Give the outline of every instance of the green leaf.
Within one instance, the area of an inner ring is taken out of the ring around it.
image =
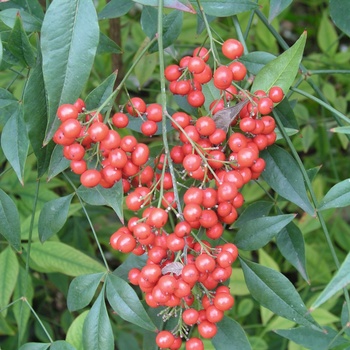
[[[310,215],[314,215],[314,210],[308,198],[302,174],[294,158],[286,151],[280,147],[274,145],[261,152],[261,157],[266,161],[266,167],[262,177],[271,187],[275,191],[281,196],[297,205]]]
[[[251,90],[254,91],[258,90],[269,91],[272,86],[278,86],[282,88],[285,94],[286,94],[293,82],[297,74],[302,57],[306,40],[306,32],[304,32],[294,45],[287,50],[275,59],[271,61],[263,68],[259,71],[254,80]]]
[[[229,284],[231,290],[233,290],[235,295],[239,295],[241,296],[250,294],[245,281],[243,271],[241,268],[233,268]]]
[[[51,344],[49,343],[37,343],[31,342],[23,345],[18,349],[21,350],[45,350],[49,348]]]
[[[128,13],[130,9],[134,6],[134,2],[131,0],[110,0],[112,1],[108,2],[98,15],[99,20],[100,19],[104,19],[117,18],[122,16]]]
[[[345,207],[350,205],[350,179],[346,179],[338,183],[331,188],[327,193],[320,204],[318,210],[323,210],[333,208]]]
[[[213,80],[210,81],[202,86],[202,91],[205,97],[205,99],[204,106],[206,111],[210,112],[210,104],[215,100],[220,99],[220,90],[217,89],[214,84]]]
[[[96,11],[92,0],[54,0],[48,9],[45,16],[42,27],[41,45],[43,60],[43,73],[47,94],[49,109],[49,113],[45,144],[49,141],[53,135],[59,124],[59,120],[55,117],[58,106],[63,103],[73,103],[80,95],[88,79],[93,63],[99,39],[99,30]]]
[[[2,336],[6,335],[13,336],[16,334],[12,327],[8,324],[7,319],[1,312],[0,317],[0,332],[2,335]]]
[[[329,130],[332,132],[344,134],[350,134],[350,126],[345,126],[341,127],[336,127]]]
[[[74,320],[71,324],[67,332],[66,339],[66,341],[73,345],[76,349],[77,350],[84,350],[83,345],[83,326],[86,318],[89,312],[88,309],[81,314],[77,317]]]
[[[99,43],[98,45],[96,54],[107,53],[111,53],[118,54],[122,53],[122,51],[120,47],[111,39],[106,35],[101,32],[100,31]]]
[[[233,227],[237,228],[241,228],[245,226],[246,223],[250,221],[258,218],[263,217],[268,215],[273,205],[273,203],[272,202],[264,201],[256,201],[248,206],[239,216],[237,220],[235,222],[233,226]]]
[[[104,299],[104,292],[101,292],[94,303],[85,320],[83,328],[83,346],[84,350],[114,350],[114,337],[106,307]]]
[[[144,6],[142,9],[140,23],[143,31],[150,39],[154,38],[157,32],[157,21],[158,11],[155,7],[149,6]]]
[[[40,213],[38,225],[39,237],[41,242],[43,243],[59,231],[63,226],[67,220],[69,208],[74,194],[73,192],[72,194],[62,197],[55,199],[45,203]]]
[[[37,18],[41,20],[44,16],[44,12],[39,0],[33,0],[29,1],[25,0],[13,0],[10,2],[17,4],[22,8],[28,13]]]
[[[42,24],[41,20],[25,11],[20,9],[10,8],[12,9],[6,9],[2,11],[0,11],[0,20],[4,22],[8,27],[12,28],[15,26],[16,18],[18,17],[18,13],[21,18],[23,23],[24,30],[27,32],[39,32],[41,29],[41,24]]]
[[[333,296],[339,291],[347,286],[350,282],[350,253],[349,253],[340,267],[332,279],[324,289],[313,304],[311,309],[315,309],[328,300]]]
[[[129,271],[133,268],[138,268],[141,270],[146,264],[147,257],[146,254],[139,256],[132,254],[130,254],[123,263],[116,268],[113,272],[113,274],[118,275],[116,276],[120,277],[126,281],[128,281],[128,275]]]
[[[9,246],[0,253],[0,309],[5,308],[8,304],[10,300],[12,294],[15,288],[19,271],[19,264],[16,255],[10,246]],[[2,313],[5,317],[8,309],[4,309]]]
[[[308,327],[300,327],[296,328],[283,330],[275,330],[275,333],[305,347],[305,348],[310,349],[325,350],[334,348],[342,344],[348,343],[348,340],[340,336],[336,330],[327,327],[323,330],[318,330]]]
[[[309,283],[309,278],[306,270],[305,249],[305,244],[303,236],[301,231],[298,226],[291,222],[284,228],[279,233],[276,238],[276,241],[278,248],[283,256],[296,268],[304,279]]]
[[[107,189],[100,186],[97,186],[93,188],[87,188],[83,186],[80,186],[77,191],[78,196],[82,197],[82,200],[91,205],[105,205],[109,206],[114,210],[121,222],[124,222],[123,211],[123,193],[122,182],[118,181],[113,187]]]
[[[262,68],[268,63],[277,57],[271,53],[259,51],[254,51],[256,52],[251,52],[239,58],[239,61],[243,63],[246,67],[249,72],[255,75],[257,75]]]
[[[23,109],[19,108],[9,119],[5,125],[2,132],[1,142],[1,146],[3,150],[5,156],[10,163],[14,170],[21,184],[23,185],[24,169],[28,151],[29,146],[29,142],[25,124],[23,118]]]
[[[0,109],[3,109],[10,106],[16,105],[18,104],[18,100],[14,97],[12,93],[11,93],[7,90],[3,88],[0,88]]]
[[[274,18],[276,17],[292,3],[292,0],[270,0],[270,6],[268,19],[270,23],[271,23]]]
[[[231,318],[224,317],[224,319],[217,324],[217,333],[213,339],[212,338],[212,343],[217,350],[251,350],[252,348],[243,329],[240,324]]]
[[[152,76],[158,64],[158,56],[157,52],[152,54],[145,54],[140,60],[134,71],[139,84],[140,89],[144,84],[148,82]],[[144,68],[147,67],[147,69]]]
[[[203,8],[204,12],[209,15],[219,17],[226,17],[231,16],[258,8],[258,4],[256,2],[248,0],[219,0],[221,1],[213,0],[201,0],[200,4]],[[197,4],[196,0],[191,0],[191,2],[196,9],[196,4]]]
[[[16,16],[15,24],[8,39],[8,47],[12,54],[25,66],[29,67],[33,67],[36,61],[35,58],[35,54],[33,48],[25,31],[23,27],[21,18],[18,16]]]
[[[314,319],[312,318],[302,300],[292,284],[284,275],[279,272],[244,259],[239,257],[248,288],[253,298],[258,301],[260,305],[265,307],[272,311],[276,314],[290,320],[305,326],[318,326]]]
[[[52,180],[51,179],[65,170],[69,167],[70,161],[64,157],[63,156],[63,147],[60,145],[55,145],[51,155],[48,171],[48,181]]]
[[[330,0],[329,3],[330,15],[335,25],[347,35],[350,37],[350,26],[349,19],[347,15],[348,8],[348,4],[346,1],[340,0]]]
[[[87,306],[91,301],[99,285],[101,280],[105,273],[97,273],[95,274],[83,275],[75,277],[70,284],[67,297],[67,306],[69,311],[71,312],[79,310]]]
[[[18,210],[15,204],[11,198],[4,191],[0,189],[0,223],[1,221],[0,230],[0,234],[3,235],[6,240],[11,244],[13,248],[19,251],[21,247],[21,238],[20,219]]]
[[[331,21],[329,20],[327,11],[323,11],[321,20],[320,25],[317,32],[317,42],[322,52],[332,57],[336,53],[338,49],[338,35]]]
[[[184,14],[180,11],[174,11],[169,14],[164,16],[163,19],[163,45],[164,49],[173,44],[177,38],[180,34],[182,29],[183,15]],[[157,41],[150,47],[149,52],[154,52],[158,51],[158,41]]]
[[[236,235],[235,239],[235,243],[239,249],[246,250],[255,250],[260,248],[264,246],[276,235],[289,223],[296,217],[292,214],[285,214],[287,215],[282,215],[267,217],[262,217],[246,222],[242,228],[240,228]]]
[[[169,8],[171,8],[185,12],[196,13],[192,6],[188,0],[164,0],[164,7]],[[156,0],[132,0],[135,2],[144,5],[158,7],[160,1]]]
[[[101,264],[87,255],[76,249],[70,246],[60,242],[47,241],[43,244],[39,242],[35,242],[31,244],[30,266],[34,269],[40,272],[44,272],[48,273],[55,272],[61,273],[70,276],[75,276],[92,273],[105,272],[105,267]]]
[[[53,342],[51,346],[50,345],[50,350],[76,350],[74,346],[73,346],[67,342],[63,340],[61,340]]]
[[[118,313],[119,316],[125,320],[141,327],[147,330],[154,331],[156,330],[156,326],[153,323],[149,317],[140,301],[138,296],[134,290],[129,284],[119,277],[113,274],[109,274],[106,281],[107,285],[107,298],[110,304],[114,311]]]
[[[277,114],[285,128],[295,129],[299,129],[299,126],[293,110],[291,104],[287,98],[284,98],[278,105],[274,107],[273,114]],[[278,129],[275,130],[278,131]]]
[[[92,110],[96,109],[101,106],[112,93],[115,81],[117,77],[117,73],[115,72],[105,79],[102,83],[89,93],[85,100],[87,110]],[[113,104],[114,100],[110,100],[108,104],[102,109],[102,113],[111,108]]]

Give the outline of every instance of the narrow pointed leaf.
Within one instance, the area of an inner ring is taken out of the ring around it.
[[[66,341],[62,340],[57,341],[53,342],[51,346],[50,345],[50,350],[76,350],[75,347],[70,344]]]
[[[18,15],[19,14],[22,20],[24,29],[27,32],[39,32],[41,28],[42,22],[40,19],[30,14],[26,11],[25,10],[13,8],[9,8],[2,11],[0,11],[0,20],[4,22],[8,27],[13,28],[15,25],[16,19]]]
[[[83,330],[83,340],[84,350],[114,350],[114,337],[106,307],[104,299],[104,294],[105,293],[101,292],[93,305],[86,318],[84,323]]]
[[[99,20],[100,19],[104,19],[117,18],[122,16],[128,13],[130,9],[134,6],[134,2],[131,0],[110,0],[106,5],[101,11],[98,15]]]
[[[276,235],[289,223],[294,219],[295,215],[291,214],[284,215],[280,215],[271,217],[262,217],[246,222],[244,226],[240,228],[236,235],[235,239],[235,243],[239,249],[246,250],[255,250],[260,248],[264,246]]]
[[[105,205],[109,206],[114,210],[121,222],[124,222],[123,211],[123,195],[122,182],[118,181],[112,188],[107,189],[100,186],[97,186],[93,188],[87,188],[83,186],[79,186],[77,193],[85,202],[91,205]]]
[[[251,350],[252,348],[244,331],[240,324],[231,318],[226,317],[216,325],[218,329],[216,336],[212,339],[212,343],[217,350]]]
[[[87,306],[91,301],[99,285],[104,273],[97,273],[95,274],[83,275],[75,277],[70,284],[67,297],[67,306],[69,311],[71,312],[79,310]]]
[[[48,273],[55,272],[61,273],[70,276],[75,276],[92,273],[105,272],[105,267],[97,261],[78,250],[70,246],[60,242],[47,241],[43,244],[39,242],[35,242],[31,244],[30,264],[32,268],[40,272],[44,272]]]
[[[185,12],[196,13],[191,4],[190,1],[186,0],[164,0],[164,7],[179,10]],[[135,2],[144,5],[153,6],[158,7],[160,1],[156,0],[132,0]]]
[[[125,320],[141,327],[147,330],[153,331],[156,330],[156,326],[153,323],[149,317],[140,301],[138,296],[134,290],[129,284],[119,277],[113,274],[109,274],[106,281],[107,285],[107,298],[111,306],[115,312],[117,312],[119,316]]]
[[[255,75],[257,75],[259,72],[265,65],[271,61],[276,58],[276,56],[270,53],[261,51],[255,51],[247,54],[239,58],[239,61],[243,63],[246,67],[249,72]]]
[[[348,3],[343,1],[344,0],[330,0],[329,4],[330,14],[331,17],[336,26],[341,30],[348,36],[350,37],[350,26],[349,19],[347,15],[348,7]]]
[[[21,246],[21,236],[20,219],[18,210],[15,204],[11,198],[4,191],[0,189],[0,223],[1,221],[0,230],[0,234],[11,244],[13,248],[19,251]]]
[[[314,309],[318,307],[325,302],[335,295],[340,290],[347,287],[350,282],[350,253],[349,253],[340,267],[332,279],[325,288],[313,304],[311,308]]]
[[[106,35],[101,32],[100,31],[99,43],[98,45],[96,54],[107,53],[111,53],[118,54],[122,53],[122,51],[120,47],[111,39]]]
[[[60,145],[55,145],[53,151],[52,150],[48,171],[48,181],[52,180],[51,179],[65,170],[69,167],[70,161],[64,157],[63,156],[63,147]]]
[[[271,23],[274,18],[276,17],[292,3],[292,0],[270,0],[270,6],[269,15],[268,19],[270,23]]]
[[[39,218],[38,227],[39,237],[41,242],[43,243],[59,231],[63,226],[67,220],[69,208],[74,194],[73,192],[72,194],[62,197],[55,199],[45,203],[41,211]]]
[[[294,45],[287,50],[275,59],[271,61],[263,68],[259,72],[256,76],[251,90],[254,91],[260,90],[269,91],[272,86],[278,86],[282,88],[285,94],[286,94],[293,82],[297,74],[302,57],[306,41],[306,32],[304,32]]]
[[[268,215],[273,205],[273,203],[272,202],[264,201],[258,201],[251,204],[240,214],[238,218],[235,222],[233,226],[233,227],[237,228],[241,228],[245,226],[246,223],[252,220],[259,218],[264,217]]]
[[[278,248],[282,254],[299,272],[305,281],[309,282],[309,278],[306,269],[305,244],[303,236],[301,231],[298,226],[291,222],[284,228],[281,231],[277,236],[276,241]]]
[[[329,130],[332,132],[346,134],[350,134],[350,126],[343,126],[341,127],[336,127]]]
[[[293,285],[284,275],[279,272],[244,259],[240,258],[241,265],[243,270],[247,286],[253,298],[258,301],[260,305],[270,310],[276,314],[304,326],[319,327],[315,320],[310,315],[300,296],[295,289]]]
[[[92,0],[54,0],[51,4],[46,13],[42,27],[41,45],[43,60],[43,73],[49,106],[49,114],[45,144],[49,141],[53,135],[59,124],[59,120],[55,117],[58,106],[63,103],[73,103],[80,95],[90,74],[99,40],[99,30],[96,11]]]
[[[284,330],[284,329],[275,330],[275,333],[288,339],[308,349],[326,350],[334,348],[338,346],[349,342],[345,338],[341,337],[337,331],[327,326],[323,331],[314,329],[309,327],[297,327],[299,328],[288,329]]]
[[[8,304],[15,287],[17,278],[19,271],[19,264],[16,255],[10,246],[9,246],[1,252],[0,257],[0,309],[5,308]],[[7,309],[2,311],[3,316],[6,316]]]
[[[23,118],[23,111],[20,107],[10,118],[5,125],[2,132],[1,142],[1,146],[5,155],[5,156],[10,163],[14,170],[21,184],[23,185],[24,169],[29,147],[29,141],[28,136],[26,131],[26,127]]]
[[[71,324],[67,332],[66,339],[66,341],[73,345],[76,349],[77,350],[84,350],[83,345],[83,327],[84,323],[89,311],[87,310],[82,313],[77,317],[74,320]]]
[[[308,198],[302,174],[294,158],[286,151],[280,147],[274,145],[261,152],[261,156],[266,162],[266,166],[263,178],[271,187],[275,191],[281,196],[297,205],[309,214],[314,216],[314,210]]]
[[[23,345],[18,349],[21,350],[45,350],[49,348],[51,344],[50,343],[46,344],[47,343],[37,343],[31,342]]]
[[[350,179],[346,179],[338,183],[331,188],[327,193],[320,204],[318,210],[323,210],[333,208],[345,207],[350,205]]]

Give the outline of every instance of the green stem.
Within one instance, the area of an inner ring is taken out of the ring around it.
[[[88,213],[82,200],[79,195],[78,195],[76,186],[74,184],[71,180],[66,174],[64,171],[63,174],[66,179],[70,184],[74,190],[78,198],[85,215],[87,219],[93,234],[95,240],[107,271],[110,271],[109,268],[108,264],[101,246],[98,239],[96,232],[90,218]]]
[[[350,74],[350,70],[334,70],[330,69],[332,70],[309,70],[308,73],[309,75],[322,74]]]
[[[241,27],[238,20],[237,16],[236,15],[232,18],[234,26],[238,37],[238,39],[242,44],[244,48],[244,54],[248,54],[249,53],[245,40],[245,38],[242,32]]]
[[[4,307],[0,309],[0,313],[7,309],[19,301],[23,299],[21,298],[19,298],[15,300],[10,303]]]

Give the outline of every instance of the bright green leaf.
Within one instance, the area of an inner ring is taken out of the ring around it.
[[[51,155],[48,171],[48,181],[52,180],[51,179],[65,170],[69,167],[70,161],[64,157],[63,156],[63,147],[60,145],[55,145]]]
[[[42,209],[39,217],[38,228],[40,241],[43,243],[59,231],[63,226],[67,220],[69,208],[74,194],[73,192],[72,194],[62,197],[55,199],[45,203]]]
[[[14,170],[21,184],[23,185],[24,169],[28,151],[29,145],[29,141],[28,136],[26,131],[26,127],[23,118],[23,109],[19,108],[9,119],[3,129],[2,133],[1,142],[1,146],[5,155],[7,159],[10,163]]]
[[[105,267],[95,260],[78,250],[70,246],[60,242],[47,241],[43,244],[39,242],[34,242],[31,246],[30,263],[32,268],[40,272],[44,272],[48,273],[55,272],[61,273],[70,276],[76,276],[93,273],[101,272],[105,272]]]
[[[107,298],[114,311],[117,312],[120,317],[127,321],[137,325],[147,330],[153,331],[156,330],[156,326],[153,323],[149,317],[140,301],[138,296],[132,287],[125,281],[119,277],[113,274],[109,274],[106,281],[107,285]]]
[[[52,343],[50,347],[50,350],[76,350],[74,346],[73,346],[67,342],[62,340],[60,340]]]
[[[238,60],[244,64],[249,72],[255,75],[257,75],[262,68],[268,63],[277,57],[271,53],[259,51],[254,51],[256,52],[251,52],[247,54],[240,57]]]
[[[114,350],[114,337],[106,307],[104,297],[104,292],[101,292],[94,303],[85,320],[83,328],[83,346],[84,350]]]
[[[265,171],[262,176],[263,178],[271,187],[275,191],[281,196],[290,201],[296,204],[312,216],[314,214],[314,210],[308,198],[302,174],[294,158],[286,151],[280,147],[274,145],[261,152],[261,156],[266,162],[266,166]]]
[[[118,217],[122,223],[124,221],[123,212],[123,195],[122,182],[118,181],[112,188],[107,189],[100,186],[97,186],[93,188],[87,188],[83,186],[79,186],[77,193],[82,199],[82,200],[91,205],[105,205],[109,206],[114,210]]]
[[[84,350],[83,345],[83,326],[86,318],[89,312],[88,310],[84,311],[84,312],[74,319],[67,332],[66,339],[66,341],[73,345],[76,349],[77,350]]]
[[[240,324],[231,318],[224,317],[224,319],[217,324],[217,329],[218,327],[217,333],[212,340],[213,344],[217,350],[251,350],[252,348],[243,329]]]
[[[0,227],[0,232],[9,243],[19,252],[21,245],[21,237],[20,220],[18,210],[15,204],[11,198],[4,191],[0,189],[0,220],[1,224]]]
[[[206,111],[210,112],[210,104],[215,100],[221,99],[220,98],[220,90],[217,89],[214,85],[213,80],[210,81],[202,86],[202,91],[205,97],[204,108],[205,106]]]
[[[56,112],[59,105],[63,103],[73,103],[80,95],[89,77],[99,40],[99,30],[96,11],[92,0],[54,0],[49,7],[45,16],[42,27],[41,45],[43,60],[43,73],[49,106],[49,115],[45,143],[47,143],[52,137],[59,124],[59,120],[56,117]]]
[[[327,11],[324,11],[321,20],[320,25],[318,29],[317,36],[317,41],[318,45],[322,51],[324,53],[332,57],[337,51],[338,47],[338,35],[331,21],[329,20]]]
[[[240,260],[248,288],[253,298],[258,301],[260,305],[264,306],[278,315],[305,326],[318,326],[314,319],[312,318],[302,300],[292,284],[284,275],[279,272],[244,259],[240,257]]]
[[[336,133],[349,134],[350,134],[350,126],[344,126],[340,127],[336,127],[329,130]]]
[[[230,288],[234,293],[236,295],[248,295],[249,291],[246,284],[243,272],[244,271],[240,268],[233,268],[229,284]]]
[[[117,18],[122,16],[128,13],[130,9],[134,6],[134,2],[131,0],[110,0],[106,5],[101,11],[98,15],[99,20],[100,19],[104,19]]]
[[[350,282],[350,254],[348,254],[346,258],[332,279],[324,289],[317,299],[313,304],[311,308],[314,309],[321,305],[333,296],[339,291],[347,286]]]
[[[294,219],[295,215],[291,214],[285,214],[287,215],[282,215],[267,217],[260,217],[253,220],[247,221],[242,228],[240,228],[236,235],[234,242],[239,249],[246,250],[255,250],[260,248],[264,246],[289,223]]]
[[[347,1],[341,0],[330,0],[329,3],[330,14],[333,21],[337,27],[343,31],[346,35],[350,36],[350,25],[348,15],[348,5]]]
[[[82,275],[78,276],[71,281],[69,288],[67,298],[67,306],[69,311],[71,312],[79,310],[87,306],[91,301],[99,285],[101,280],[105,273],[95,273],[97,274]]]
[[[268,19],[270,23],[271,23],[274,18],[276,17],[292,3],[292,0],[270,0],[270,6],[269,15]]]
[[[10,300],[12,294],[15,288],[19,271],[19,264],[16,255],[10,246],[9,246],[0,253],[0,309],[5,308],[8,304]],[[4,309],[2,312],[5,317],[8,309]]]
[[[346,179],[338,183],[331,188],[327,193],[320,204],[318,209],[323,210],[332,208],[336,208],[348,206],[350,205],[350,179]]]
[[[286,94],[293,82],[297,74],[302,57],[306,40],[306,32],[304,32],[295,44],[275,59],[271,61],[263,68],[259,72],[255,78],[251,90],[254,91],[258,90],[269,91],[272,86],[278,86],[282,88],[285,94]]]

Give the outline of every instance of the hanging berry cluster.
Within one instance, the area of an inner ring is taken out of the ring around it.
[[[243,46],[237,39],[229,39],[222,44],[222,53],[231,63],[213,68],[208,64],[211,52],[203,47],[196,48],[191,56],[184,56],[178,64],[168,65],[165,70],[165,77],[169,82],[169,91],[174,94],[185,96],[190,105],[199,109],[201,117],[195,118],[181,110],[169,115],[163,111],[161,105],[154,103],[147,105],[140,97],[133,97],[125,105],[125,111],[117,112],[106,122],[100,113],[85,111],[84,102],[80,99],[73,105],[64,104],[59,107],[57,114],[62,123],[54,136],[54,141],[63,146],[63,156],[70,160],[71,170],[80,176],[81,183],[87,187],[101,186],[110,187],[122,180],[126,207],[136,213],[127,223],[111,235],[110,242],[112,248],[122,252],[148,256],[143,269],[134,268],[129,271],[129,283],[139,286],[144,294],[146,303],[153,308],[163,306],[162,316],[165,321],[171,317],[178,317],[178,324],[174,329],[160,331],[155,340],[161,349],[179,349],[185,339],[187,349],[205,349],[201,338],[213,338],[218,330],[216,324],[234,304],[234,299],[225,283],[231,276],[232,266],[238,255],[236,245],[225,241],[223,235],[226,226],[234,223],[238,216],[238,209],[245,203],[241,190],[244,184],[259,177],[265,167],[265,161],[258,154],[276,141],[275,122],[271,115],[274,105],[284,98],[282,88],[275,86],[268,91],[249,91],[242,88],[240,82],[247,79],[247,69],[238,59],[243,53]],[[141,132],[148,137],[158,133],[158,123],[168,117],[177,137],[171,148],[158,155],[155,159],[150,159],[150,151],[147,144],[138,142],[133,135],[120,136],[117,129],[127,127],[129,119],[135,117],[141,120]],[[210,101],[209,111],[202,113],[205,97],[201,86],[212,82],[221,98]]]

